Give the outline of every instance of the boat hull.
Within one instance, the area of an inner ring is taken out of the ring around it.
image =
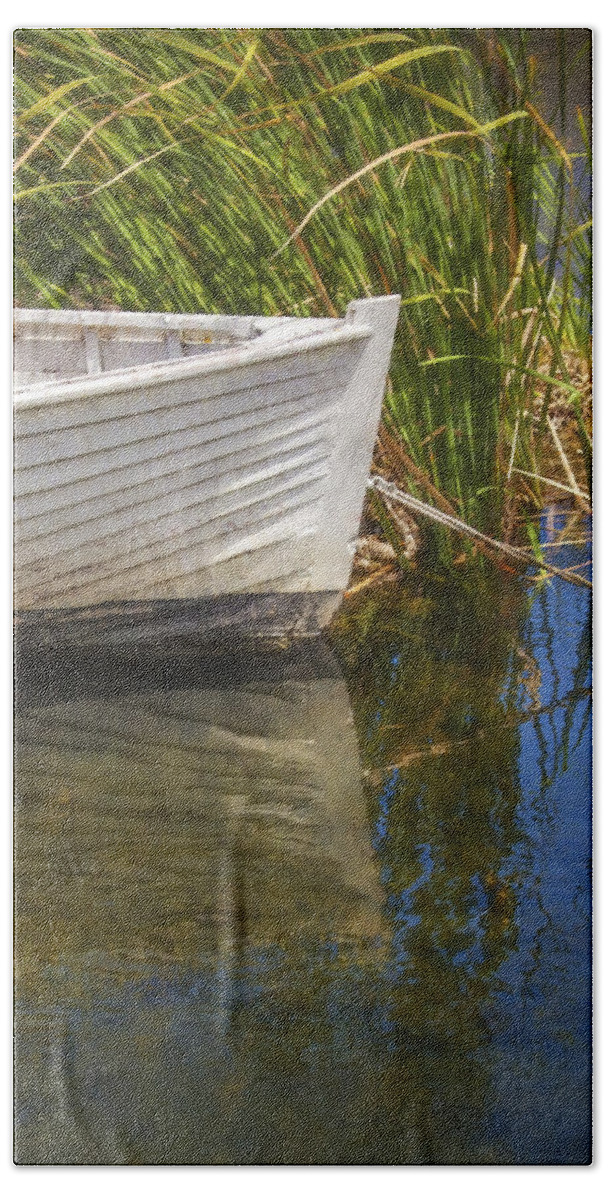
[[[87,322],[68,328],[65,370],[74,369],[76,340],[91,372],[74,379],[39,371],[44,348],[39,325],[34,325],[29,359],[21,344],[18,367],[35,366],[43,383],[32,382],[33,371],[23,371],[26,385],[15,400],[15,594],[17,611],[49,612],[230,596],[318,596],[318,621],[325,623],[347,585],[394,334],[399,297],[354,302],[344,321],[260,322],[256,337],[252,318],[242,319],[229,346],[230,318],[224,318],[223,341],[214,353],[188,354],[173,327],[163,332],[164,357],[142,364],[137,358],[151,353],[152,335],[138,320],[137,334],[103,342],[100,336],[117,314],[85,314]],[[45,362],[60,372],[61,360],[51,326]]]

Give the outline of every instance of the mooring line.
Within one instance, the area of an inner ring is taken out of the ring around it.
[[[556,567],[544,561],[540,561],[530,552],[493,538],[479,531],[459,518],[443,512],[411,495],[403,491],[393,483],[374,473],[368,480],[368,486],[383,495],[399,503],[419,515],[426,516],[476,541],[482,542],[504,555],[535,566],[568,581],[592,588],[591,581],[572,571]]]

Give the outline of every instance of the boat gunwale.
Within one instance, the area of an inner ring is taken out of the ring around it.
[[[14,406],[16,410],[43,407],[56,403],[67,403],[100,396],[120,394],[126,391],[220,373],[245,367],[310,353],[318,349],[367,340],[372,336],[372,328],[366,324],[353,324],[344,319],[340,327],[303,334],[301,328],[290,337],[288,325],[263,333],[239,344],[218,350],[210,354],[123,367],[93,375],[82,375],[65,380],[39,383],[14,391]]]
[[[149,312],[110,309],[106,310],[80,309],[38,309],[14,307],[13,312],[15,327],[72,325],[104,328],[130,328],[162,332],[185,329],[233,332],[235,337],[248,338],[253,335],[265,333],[281,326],[300,326],[307,323],[332,328],[342,324],[344,318],[305,318],[281,314],[273,316],[250,314]]]

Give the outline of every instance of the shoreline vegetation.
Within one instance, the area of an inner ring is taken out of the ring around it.
[[[553,498],[573,502],[564,537],[581,539],[591,512],[591,144],[588,117],[576,100],[590,71],[590,33],[546,29],[541,55],[531,30],[185,30],[156,29],[23,29],[15,34],[15,116],[16,204],[15,303],[23,306],[338,316],[352,297],[400,292],[403,300],[373,471],[424,503],[495,540],[531,553],[543,577],[544,550],[537,533],[539,512]],[[368,492],[350,593],[382,583],[426,562],[448,571],[524,570],[487,543],[410,513],[379,491]]]

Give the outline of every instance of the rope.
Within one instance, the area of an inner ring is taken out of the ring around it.
[[[531,553],[519,547],[515,547],[482,533],[459,518],[443,512],[398,488],[395,484],[377,475],[371,475],[368,481],[368,487],[397,502],[419,515],[426,516],[445,526],[487,545],[504,555],[541,568],[554,575],[590,588],[591,582],[575,572],[559,568],[545,562],[541,562]]]

